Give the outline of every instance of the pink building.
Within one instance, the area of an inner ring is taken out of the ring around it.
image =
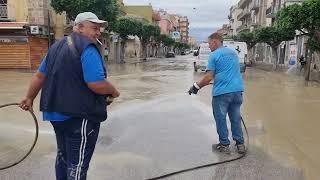
[[[159,25],[161,30],[161,34],[171,35],[170,34],[172,28],[172,24],[167,15],[163,15],[162,17],[161,15],[161,21],[160,19]]]
[[[160,19],[159,24],[161,30],[161,34],[171,35],[170,34],[170,33],[176,30],[177,25],[172,20],[172,15],[168,14],[167,12],[163,10],[159,10],[158,13],[159,13],[161,18],[160,17],[161,21]]]

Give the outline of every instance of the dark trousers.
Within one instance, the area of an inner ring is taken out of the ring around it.
[[[55,131],[57,143],[57,154],[55,167],[56,171],[56,180],[86,180],[88,170],[90,161],[94,151],[100,127],[100,123],[89,121],[85,119],[76,118],[72,118],[65,121],[58,122],[56,121],[51,122]]]

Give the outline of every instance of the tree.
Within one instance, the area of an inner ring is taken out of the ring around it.
[[[294,31],[291,29],[283,29],[273,26],[271,27],[264,27],[260,28],[255,31],[256,37],[257,42],[268,43],[266,44],[270,45],[273,51],[274,61],[276,67],[277,67],[278,61],[278,55],[277,50],[279,45],[284,41],[288,41],[294,39],[295,35],[295,31]]]
[[[278,12],[276,17],[276,21],[275,23],[278,28],[281,28],[294,30],[298,30],[302,32],[303,32],[302,23],[304,21],[303,16],[300,12],[301,12],[301,5],[297,4],[294,4],[283,8],[279,11]]]
[[[166,35],[164,35],[164,39],[162,41],[166,47],[169,47],[174,45],[175,44],[175,40],[170,37]]]
[[[303,35],[305,35],[309,37],[308,45],[309,45],[310,50],[315,51],[320,51],[319,44],[320,43],[317,34],[320,30],[320,1],[318,0],[309,0],[304,2],[300,5],[301,4],[294,4],[281,9],[277,15],[276,22],[277,26],[283,28],[296,30],[300,31]]]
[[[161,49],[165,50],[163,48],[163,40],[165,37],[165,35],[164,34],[160,34],[154,38],[155,44],[157,48],[156,52],[156,56],[161,56],[162,53],[158,53],[161,52]]]
[[[175,44],[175,43],[174,39],[173,39],[167,35],[165,34],[161,34],[155,37],[155,42],[160,46],[161,43],[162,47],[159,47],[163,49],[163,53],[166,54],[168,49],[169,48]]]
[[[224,38],[224,40],[236,40],[237,36],[233,35],[225,35]]]
[[[160,46],[160,43],[162,42],[159,41],[161,33],[160,27],[156,25],[155,27],[153,36],[151,38],[152,55],[153,57],[157,57],[158,55],[158,50]]]
[[[74,20],[77,15],[78,14],[82,12],[91,12],[95,13],[98,17],[104,20],[108,21],[108,29],[113,29],[117,18],[119,14],[119,7],[117,3],[117,0],[68,0],[51,0],[51,5],[57,13],[61,13],[66,12],[68,18],[72,20]]]
[[[176,52],[176,50],[178,50],[178,54],[182,49],[183,47],[183,43],[179,42],[175,42],[174,47]]]
[[[241,32],[243,33],[239,33],[236,37],[236,40],[239,41],[245,42],[247,45],[248,50],[249,50],[255,46],[257,42],[255,34],[252,32]]]
[[[165,53],[167,53],[167,50],[171,48],[175,43],[175,40],[170,37],[166,35],[160,35],[162,40],[163,45],[164,45],[166,50]]]
[[[139,37],[142,45],[142,49],[143,55],[142,54],[143,60],[146,60],[147,56],[147,45],[154,39],[151,39],[160,35],[160,27],[156,25],[149,23],[143,23],[141,27],[140,32],[138,34]]]
[[[308,69],[306,75],[306,80],[309,80],[310,71],[311,63],[311,58],[314,51],[320,51],[320,37],[319,33],[320,29],[320,0],[307,0],[309,1],[304,1],[301,5],[297,4],[291,5],[280,10],[277,15],[276,22],[277,26],[288,29],[292,29],[300,31],[302,35],[308,36],[307,48],[307,52],[305,56],[307,61],[307,67]]]
[[[139,19],[133,17],[123,16],[124,17],[120,17],[116,23],[115,30],[118,33],[122,40],[121,43],[121,48],[120,63],[124,63],[125,45],[126,43],[129,35],[135,36],[138,35],[141,28],[140,28],[142,23],[141,23]]]
[[[185,50],[186,49],[190,49],[191,48],[190,44],[184,43],[183,44],[183,49]]]

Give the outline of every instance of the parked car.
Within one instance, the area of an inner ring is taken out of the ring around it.
[[[181,51],[181,55],[186,55],[186,52],[185,51]]]
[[[175,57],[175,53],[173,51],[169,51],[169,53],[168,51],[165,57],[168,58],[172,58],[170,57],[174,58]]]

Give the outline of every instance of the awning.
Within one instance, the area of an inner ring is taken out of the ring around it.
[[[24,29],[24,26],[28,23],[26,22],[0,22],[0,29]]]

